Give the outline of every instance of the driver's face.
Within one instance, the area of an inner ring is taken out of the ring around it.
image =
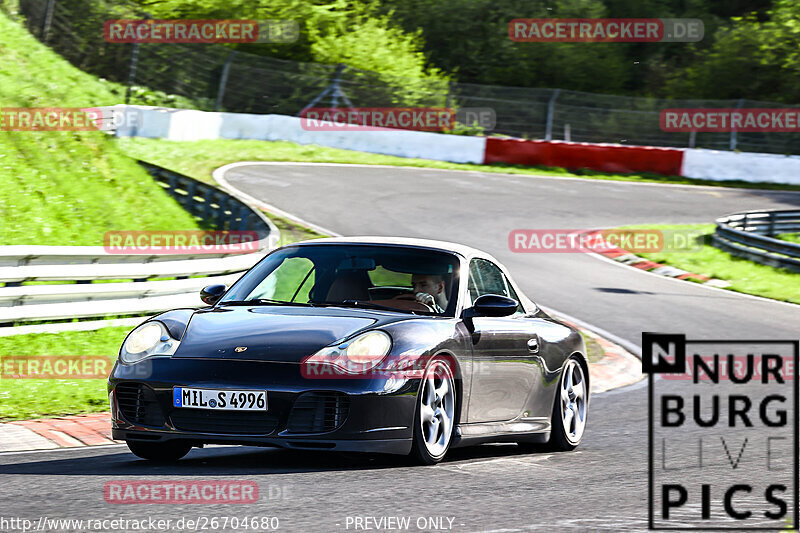
[[[426,275],[413,275],[411,281],[414,292],[423,292],[432,295],[438,294],[444,290],[444,282],[436,276]]]

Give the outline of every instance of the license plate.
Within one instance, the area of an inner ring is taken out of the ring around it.
[[[202,389],[179,387],[173,387],[173,406],[183,408],[242,411],[262,411],[267,409],[267,396],[266,391]]]

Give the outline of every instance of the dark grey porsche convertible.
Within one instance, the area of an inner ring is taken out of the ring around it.
[[[210,443],[273,446],[307,450],[355,451],[406,454],[427,465],[442,460],[449,448],[493,441],[517,442],[526,447],[572,450],[581,442],[589,405],[589,372],[584,343],[579,332],[547,315],[522,294],[503,266],[490,256],[472,248],[443,242],[394,238],[329,238],[293,244],[274,250],[230,287],[211,285],[200,294],[208,308],[170,310],[143,323],[127,336],[108,382],[114,438],[124,440],[136,456],[157,461],[179,460],[194,447]]]

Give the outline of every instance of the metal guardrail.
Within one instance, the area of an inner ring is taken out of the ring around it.
[[[263,214],[222,190],[194,179],[148,163],[140,162],[155,178],[159,184],[189,212],[219,230],[255,231],[259,239],[248,253],[225,251],[155,254],[111,254],[103,246],[1,246],[0,252],[0,324],[68,318],[153,313],[177,307],[201,307],[198,292],[205,285],[216,283],[230,284],[278,244],[279,234],[277,229]],[[117,282],[91,283],[109,280],[134,280]],[[170,280],[153,280],[165,277],[177,278]]]
[[[800,232],[800,210],[777,210],[775,211],[754,211],[729,215],[716,220],[716,229],[712,239],[713,245],[733,255],[766,265],[785,269],[800,273],[800,244],[774,238],[776,234]]]
[[[224,191],[200,181],[143,161],[138,162],[155,177],[158,183],[190,213],[207,221],[214,221],[217,230],[250,230],[259,232],[259,238],[265,238],[272,232],[277,231],[266,217],[243,202]]]

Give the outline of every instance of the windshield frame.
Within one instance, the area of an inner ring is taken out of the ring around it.
[[[371,242],[310,242],[291,244],[272,250],[228,288],[223,296],[212,308],[223,307],[232,301],[241,301],[237,298],[232,297],[236,289],[244,283],[249,283],[248,277],[254,272],[274,254],[293,249],[313,247],[362,247],[403,249],[417,251],[426,251],[452,257],[454,269],[452,283],[447,307],[443,313],[427,312],[416,312],[404,309],[377,309],[344,304],[340,308],[357,309],[378,312],[392,312],[415,316],[455,318],[459,316],[462,309],[464,278],[466,259],[463,255],[455,251],[421,245],[419,246],[403,244]],[[286,302],[285,306],[295,305],[305,307],[316,307],[313,303],[297,302]],[[318,307],[338,307],[328,303]],[[259,305],[258,298],[253,298],[253,305]],[[266,275],[257,282],[261,283]],[[364,300],[366,304],[370,300]]]

